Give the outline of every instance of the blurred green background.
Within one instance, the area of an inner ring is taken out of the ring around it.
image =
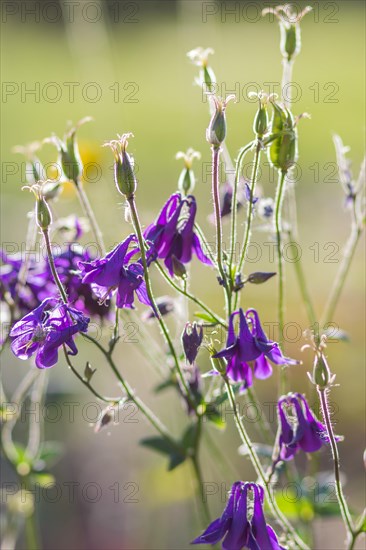
[[[150,223],[168,196],[174,191],[181,166],[174,158],[177,151],[193,147],[202,153],[201,163],[196,163],[198,218],[212,243],[210,179],[207,173],[211,154],[204,133],[209,121],[207,105],[193,80],[199,71],[186,58],[186,52],[198,46],[213,47],[216,53],[211,59],[223,95],[235,91],[240,99],[228,107],[228,145],[233,157],[241,146],[251,140],[255,104],[245,96],[249,90],[267,89],[270,82],[278,92],[281,75],[278,23],[259,18],[262,2],[211,3],[185,0],[174,2],[78,2],[72,17],[66,3],[60,3],[64,16],[50,3],[38,4],[39,19],[26,11],[34,2],[5,2],[3,6],[2,41],[2,160],[1,241],[7,245],[25,242],[26,214],[32,207],[31,195],[19,190],[25,183],[23,159],[11,152],[13,146],[45,138],[53,132],[62,135],[67,123],[91,114],[95,120],[78,131],[84,162],[96,162],[102,172],[85,186],[110,248],[131,230],[124,219],[124,207],[114,187],[111,170],[112,154],[100,145],[120,134],[131,130],[136,137],[129,143],[138,167],[139,186],[137,200],[144,225]],[[82,406],[92,400],[62,362],[52,370],[49,401],[59,405],[62,417],[46,425],[47,437],[65,442],[65,456],[54,469],[61,496],[40,498],[40,523],[46,549],[185,548],[200,528],[193,502],[191,472],[186,465],[166,475],[164,460],[137,445],[140,438],[151,431],[138,414],[131,420],[129,410],[124,411],[119,425],[95,434]],[[302,50],[295,64],[294,79],[299,97],[293,108],[295,115],[307,111],[313,118],[301,122],[299,129],[301,175],[297,184],[298,210],[302,257],[316,311],[320,315],[335,275],[350,228],[349,214],[344,207],[344,195],[334,170],[335,162],[332,133],[337,132],[350,147],[355,176],[364,155],[365,105],[365,10],[363,2],[310,2],[315,10],[302,21]],[[364,242],[360,244],[334,320],[350,337],[350,342],[328,344],[329,362],[339,385],[332,392],[337,433],[346,435],[340,447],[347,494],[353,507],[360,508],[364,491],[362,456],[365,441],[364,284]],[[161,415],[172,430],[182,430],[186,419],[174,393],[155,395],[150,392],[159,380],[132,344],[122,343],[117,354],[118,365],[132,385]],[[221,511],[224,494],[234,480],[230,470],[217,466],[206,449],[204,475],[215,494],[207,498],[213,513]],[[224,305],[214,275],[193,260],[191,289],[220,311]],[[264,286],[245,289],[245,305],[256,307],[266,322],[275,319],[276,285],[272,280]],[[240,478],[247,479],[254,475],[246,460],[237,454],[238,438],[231,424],[224,433],[210,427],[211,436],[232,460]],[[312,354],[299,348],[307,342],[302,336],[297,342],[287,344],[287,352],[305,363],[291,372],[292,389],[311,395],[306,371],[311,370]],[[287,265],[287,321],[296,321],[304,331],[308,326],[291,264]],[[93,380],[110,394],[117,390],[100,358],[80,343],[79,366],[88,358],[98,370]],[[4,361],[4,381],[10,392],[29,368],[6,353]],[[66,187],[56,209],[60,215],[81,211],[71,188]],[[262,402],[274,402],[276,389],[275,378],[256,384]],[[272,270],[267,246],[260,246],[261,257],[247,266],[249,271]],[[81,491],[90,481],[99,485],[103,496],[95,503]],[[273,196],[275,187],[264,165],[260,180],[264,195]],[[39,155],[44,162],[56,161],[55,150],[46,144]],[[154,272],[156,295],[170,292]],[[321,454],[321,470],[331,470],[330,453]],[[79,482],[71,504],[66,483]],[[254,241],[261,244],[270,240],[267,234],[255,233]],[[205,353],[200,354],[201,371],[209,369]],[[73,422],[69,418],[70,402],[77,403]],[[303,466],[308,474],[313,465],[309,462]],[[334,245],[334,263],[328,261]],[[157,330],[154,339],[162,346]],[[121,493],[115,498],[116,482]]]

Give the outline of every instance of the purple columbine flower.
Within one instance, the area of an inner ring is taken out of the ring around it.
[[[83,282],[79,273],[79,262],[91,262],[94,260],[88,251],[76,243],[70,244],[64,249],[55,251],[53,255],[56,268],[62,282],[67,292],[69,303],[73,304],[76,308],[93,317],[97,316],[101,319],[110,317],[110,303],[100,303],[92,290],[90,285]],[[50,271],[49,263],[47,262],[47,270],[49,279],[53,281],[52,275]],[[58,293],[56,285],[54,285],[54,296]]]
[[[227,374],[230,379],[236,382],[243,382],[242,390],[244,390],[252,385],[253,381],[253,369],[255,378],[264,379],[269,377],[272,373],[272,368],[268,360],[277,365],[297,364],[297,361],[284,357],[277,343],[269,340],[263,330],[259,318],[258,313],[253,309],[248,309],[245,314],[241,308],[240,310],[232,313],[229,320],[229,326],[226,347],[221,351],[213,356],[216,358],[224,358],[228,361],[227,370]],[[239,329],[238,334],[235,333],[234,324],[234,317],[239,314]]]
[[[197,357],[198,351],[203,339],[203,327],[194,322],[195,323],[186,323],[186,325],[182,335],[182,342],[185,355],[188,362],[192,365]]]
[[[79,266],[82,272],[82,282],[91,284],[93,290],[102,302],[109,298],[114,291],[117,290],[116,304],[118,308],[134,308],[134,292],[142,304],[150,305],[144,280],[144,272],[141,260],[132,263],[131,260],[140,250],[136,247],[129,251],[128,250],[131,243],[136,241],[135,236],[131,234],[103,258],[94,260],[90,262],[79,262]]]
[[[24,260],[20,254],[9,255],[0,249],[0,259],[3,265],[0,268],[0,300],[5,302],[5,295],[8,294],[16,304],[21,315],[28,313],[38,306],[45,298],[53,294],[47,275],[44,271],[45,261],[37,261],[35,255],[30,255],[27,259],[27,275],[25,284],[18,284],[19,273],[24,264]]]
[[[152,247],[158,258],[164,259],[164,263],[168,269],[171,276],[174,276],[174,263],[177,259],[178,264],[186,264],[191,262],[193,251],[200,261],[208,265],[212,264],[211,260],[204,254],[200,240],[198,236],[194,231],[194,226],[197,208],[196,200],[191,194],[186,197],[182,197],[180,193],[175,193],[168,200],[162,209],[156,221],[144,231],[144,236],[147,241],[152,243]]]
[[[278,414],[280,427],[278,443],[279,449],[279,455],[275,462],[292,459],[299,450],[310,453],[318,451],[323,446],[329,443],[327,432],[325,425],[319,421],[311,410],[304,396],[299,393],[289,393],[288,395],[280,398],[278,402]],[[337,435],[338,440],[342,439]]]
[[[244,549],[255,550],[285,550],[279,543],[276,535],[271,526],[266,523],[263,510],[264,492],[263,488],[259,485],[252,483],[239,481],[234,483],[230,491],[229,498],[222,516],[211,523],[201,536],[192,541],[192,544],[216,544],[222,540],[222,548],[225,550],[240,550]],[[253,496],[253,500],[249,503],[249,491]]]
[[[56,364],[58,360],[58,348],[64,344],[69,348],[69,355],[76,355],[78,351],[72,337],[79,332],[87,332],[89,320],[83,313],[72,307],[60,302],[54,298],[47,298],[35,309],[26,315],[14,325],[10,332],[10,336],[12,339],[11,348],[13,353],[20,359],[26,360],[36,352],[36,366],[39,368],[49,368]]]

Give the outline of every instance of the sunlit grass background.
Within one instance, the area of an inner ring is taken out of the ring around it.
[[[31,196],[19,190],[25,182],[20,156],[11,153],[12,146],[63,133],[67,123],[91,114],[94,120],[79,131],[83,160],[100,164],[103,176],[85,186],[110,247],[131,231],[124,219],[124,207],[114,187],[111,170],[112,156],[100,146],[118,133],[132,131],[135,136],[130,145],[138,166],[139,187],[136,197],[144,224],[148,224],[175,188],[180,169],[174,154],[191,146],[200,151],[203,159],[196,167],[199,220],[209,236],[212,229],[207,219],[212,207],[207,167],[211,155],[205,137],[209,111],[198,87],[192,84],[198,70],[186,59],[186,52],[199,45],[216,50],[212,62],[223,93],[239,92],[239,102],[228,106],[228,145],[233,155],[251,139],[255,105],[243,97],[250,82],[268,91],[268,82],[279,84],[281,77],[278,24],[256,18],[259,11],[241,2],[241,15],[225,17],[225,5],[203,23],[204,2],[132,2],[134,15],[129,7],[119,2],[120,20],[117,24],[107,16],[107,3],[101,3],[103,18],[93,24],[77,17],[74,22],[53,24],[28,18],[26,24],[9,15],[2,27],[2,81],[19,87],[19,92],[3,98],[1,154],[3,175],[1,208],[2,242],[19,244],[25,241],[26,213],[32,206]],[[124,422],[97,435],[82,414],[82,405],[76,407],[74,421],[70,423],[67,402],[86,403],[90,398],[62,362],[52,370],[49,401],[60,404],[63,419],[46,423],[47,438],[65,441],[65,456],[54,470],[62,496],[41,499],[40,522],[46,548],[184,548],[199,529],[197,515],[192,503],[192,480],[188,465],[166,475],[162,458],[138,447],[138,440],[151,430],[137,414],[138,423],[128,418],[130,411],[123,413]],[[297,114],[307,111],[313,116],[299,125],[301,176],[297,184],[298,214],[304,266],[316,310],[320,315],[335,275],[350,228],[349,214],[344,208],[344,196],[333,170],[335,159],[331,133],[338,132],[350,149],[356,175],[364,153],[365,101],[364,72],[365,53],[364,3],[347,1],[315,4],[318,21],[311,13],[302,22],[303,49],[295,64],[294,78],[301,96],[292,109]],[[350,342],[329,344],[329,362],[339,385],[332,392],[337,432],[346,436],[340,447],[347,494],[353,507],[360,507],[363,493],[364,403],[365,378],[364,369],[364,243],[360,243],[334,322],[350,335]],[[183,430],[184,416],[174,394],[150,395],[159,380],[132,344],[121,344],[117,356],[118,364],[135,389],[157,409],[171,429]],[[255,306],[267,322],[275,319],[276,286],[273,280],[264,286],[245,289],[245,306]],[[222,312],[222,297],[213,273],[193,261],[192,289]],[[235,464],[237,476],[247,480],[254,475],[246,460],[237,454],[238,439],[230,425],[224,434],[211,427],[211,436]],[[231,470],[217,466],[206,452],[207,464],[203,471],[207,481],[220,484],[218,494],[209,497],[209,506],[219,513],[225,491],[234,480]],[[297,321],[303,330],[308,327],[291,264],[287,265],[287,321]],[[311,352],[299,352],[306,339],[288,345],[288,353],[303,360],[304,364],[291,372],[292,389],[311,393],[306,373],[311,367]],[[80,343],[79,367],[89,358],[97,371],[94,380],[110,394],[117,390],[100,358]],[[7,354],[4,361],[6,386],[12,390],[29,367]],[[71,187],[66,187],[56,209],[62,215],[80,210]],[[256,386],[263,403],[275,400],[276,382],[273,378]],[[86,502],[81,490],[89,482],[99,483],[103,495],[97,503]],[[248,271],[273,270],[266,247],[261,246],[262,258],[248,266]],[[54,103],[41,96],[52,81],[61,89],[61,98]],[[266,195],[274,196],[274,188],[264,167],[260,182]],[[45,163],[56,160],[54,148],[46,144],[39,155]],[[84,96],[94,88],[85,88],[91,82],[96,83],[102,95],[95,103]],[[75,501],[70,504],[66,482],[78,481]],[[169,291],[154,273],[154,286],[158,295]],[[326,248],[330,242],[339,247],[334,264],[326,261],[333,248]],[[330,454],[322,453],[321,469],[331,470]],[[136,503],[128,500],[133,488],[125,483],[137,483]],[[67,82],[79,83],[70,102]],[[38,86],[40,98],[20,93]],[[270,241],[267,234],[255,234],[255,242]],[[203,371],[208,369],[207,357],[202,352],[200,364]],[[119,502],[115,504],[116,481],[119,485]],[[161,345],[160,336],[155,332],[157,345]],[[313,174],[319,169],[317,182]]]

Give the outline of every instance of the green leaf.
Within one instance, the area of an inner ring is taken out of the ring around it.
[[[168,471],[171,471],[181,464],[186,460],[186,456],[176,453],[177,454],[172,454],[170,457],[170,461],[168,467]]]
[[[220,411],[216,408],[214,404],[211,403],[207,405],[205,415],[208,421],[212,422],[218,429],[222,430],[226,428],[226,423],[222,417]]]
[[[215,405],[218,406],[225,402],[228,398],[228,394],[227,391],[223,391],[223,393],[216,398],[214,402]],[[235,395],[239,392],[240,388],[242,385],[242,383],[240,383],[232,385],[232,389]]]
[[[191,424],[187,429],[183,435],[181,442],[183,448],[187,451],[194,448],[196,435],[197,431],[197,427],[196,424]]]
[[[141,445],[166,455],[170,455],[175,452],[176,452],[176,448],[166,439],[157,436],[157,437],[144,438],[140,442]]]
[[[162,391],[171,387],[176,387],[177,383],[173,380],[171,378],[159,384],[154,388],[154,392],[157,393],[161,392]]]
[[[217,325],[218,323],[216,319],[207,313],[203,312],[196,312],[195,311],[194,316],[207,322],[214,325]]]
[[[45,441],[42,445],[38,455],[36,464],[35,466],[37,470],[41,470],[45,469],[45,467],[49,468],[55,464],[61,457],[64,453],[64,447],[60,442],[56,441]]]
[[[146,438],[140,441],[140,444],[151,449],[156,451],[162,454],[169,456],[168,472],[174,469],[186,460],[187,456],[183,451],[179,452],[175,446],[167,440],[163,438],[157,437],[149,437],[151,438]]]

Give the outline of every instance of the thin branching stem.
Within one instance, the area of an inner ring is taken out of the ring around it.
[[[344,496],[340,474],[340,459],[337,444],[332,425],[330,415],[327,396],[327,390],[317,388],[318,393],[320,400],[322,412],[326,427],[332,453],[334,468],[334,473],[337,496],[343,520],[347,531],[347,535],[349,543],[353,540],[354,532],[355,530],[352,519],[345,496]]]

